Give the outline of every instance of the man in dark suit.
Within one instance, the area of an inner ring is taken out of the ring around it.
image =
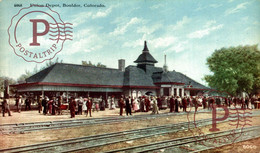
[[[179,105],[178,98],[179,97],[175,98],[175,112],[179,112],[179,107],[178,109]]]
[[[47,113],[47,98],[46,95],[42,101],[43,110],[43,114],[46,115]]]
[[[123,96],[122,96],[119,101],[118,104],[120,108],[120,116],[124,115],[123,114],[123,110],[125,103],[124,105],[124,101]]]
[[[5,117],[5,112],[7,111],[9,116],[12,116],[10,111],[9,102],[9,98],[5,98],[3,102],[2,103],[2,107],[3,117]]]
[[[182,100],[183,112],[186,112],[187,106],[187,100],[185,96],[183,99],[182,97]]]
[[[131,104],[130,103],[131,97],[127,98],[126,97],[125,103],[126,101],[126,114],[128,117],[128,114],[132,115],[131,112]]]
[[[91,117],[92,117],[91,113],[92,105],[92,99],[89,97],[87,100],[87,104],[86,102],[87,107],[87,111],[86,115],[87,117],[89,112],[90,116]]]
[[[173,96],[170,98],[170,112],[173,112],[174,110],[174,104],[175,104]]]
[[[71,116],[71,118],[75,118],[75,113],[76,103],[75,98],[72,97],[70,100],[69,105],[70,112]]]

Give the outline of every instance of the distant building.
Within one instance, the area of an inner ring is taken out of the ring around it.
[[[151,94],[159,96],[165,95],[166,96],[182,96],[186,95],[191,96],[197,95],[198,93],[209,89],[183,74],[175,71],[168,71],[166,63],[166,55],[165,58],[165,63],[163,67],[155,67],[156,61],[149,51],[145,40],[144,48],[142,52],[134,62],[137,63],[137,66],[130,65],[125,68],[125,60],[121,58],[118,62],[118,69],[96,67],[61,63],[57,63],[45,69],[26,79],[26,83],[11,85],[17,88],[18,94],[30,93],[36,95],[47,95],[51,96],[66,95],[87,96],[88,95],[94,97],[104,96],[105,97],[114,95],[115,96],[119,96],[123,94],[128,96],[137,97],[147,94]]]

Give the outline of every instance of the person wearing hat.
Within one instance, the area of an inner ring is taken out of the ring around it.
[[[63,99],[62,96],[59,96],[58,98],[57,109],[57,113],[58,115],[62,115],[62,112],[61,107]]]
[[[2,103],[2,105],[3,117],[5,117],[5,112],[7,111],[9,116],[12,116],[10,111],[9,102],[9,97],[6,97]]]
[[[170,101],[170,112],[173,112],[174,110],[175,101],[173,96],[171,96]]]
[[[47,104],[48,106],[48,111],[51,116],[52,114],[53,101],[54,100],[50,99]]]
[[[90,117],[92,117],[91,113],[92,105],[92,100],[89,96],[89,100],[88,98],[86,105],[87,107],[87,111],[86,115],[87,117],[89,112]]]
[[[175,105],[174,109],[175,107],[175,112],[179,113],[179,99],[178,101],[179,97],[178,95],[176,99],[175,97],[175,102],[174,107]]]
[[[124,115],[123,114],[123,109],[125,105],[123,95],[118,102],[118,104],[120,108],[120,116]]]
[[[150,101],[148,97],[145,97],[144,106],[145,104],[145,111],[148,112],[149,112],[150,108]]]
[[[83,102],[83,98],[81,97],[77,100],[78,110],[78,114],[77,112],[78,115],[82,115],[82,110]]]
[[[158,109],[156,97],[153,97],[152,100],[153,106],[152,110],[152,114],[157,114],[155,113],[159,114]]]
[[[138,98],[140,99],[140,112],[144,112],[145,110],[144,109],[145,97],[143,96]]]
[[[47,113],[47,97],[46,95],[42,101],[41,101],[43,108],[43,114],[46,115]]]
[[[22,96],[20,96],[22,95],[18,96],[17,101],[17,112],[21,113],[19,112],[21,112],[22,104],[22,98],[21,100]]]
[[[42,110],[42,96],[38,96],[40,97],[37,97],[38,111],[40,114]]]
[[[186,111],[187,107],[187,101],[186,97],[183,97],[182,100],[183,112],[187,112],[187,109]]]
[[[83,99],[82,111],[87,115],[87,103],[88,99],[86,98]]]
[[[70,110],[71,118],[75,118],[75,113],[76,103],[75,98],[72,97],[69,102],[69,108]]]
[[[115,103],[115,99],[113,95],[111,101],[111,109],[116,109]]]
[[[129,96],[130,97],[125,99],[125,104],[126,108],[125,109],[127,117],[129,113],[131,115],[132,115],[131,111],[131,107],[130,103],[131,97]]]

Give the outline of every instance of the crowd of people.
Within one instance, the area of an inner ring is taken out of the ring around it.
[[[255,97],[255,96],[251,98],[247,97],[224,97],[190,96],[186,96],[182,97],[176,96],[160,96],[162,97],[150,96],[132,97],[123,95],[119,98],[115,98],[114,96],[110,96],[106,99],[102,98],[102,96],[98,98],[94,98],[87,96],[85,98],[81,97],[70,97],[64,106],[65,101],[64,101],[62,96],[55,97],[39,96],[35,98],[28,96],[22,101],[22,96],[17,96],[15,102],[16,109],[20,114],[22,107],[23,101],[25,105],[25,110],[31,110],[31,104],[37,102],[38,110],[39,113],[43,113],[45,115],[62,115],[62,110],[68,109],[70,112],[71,118],[74,118],[76,114],[79,115],[84,115],[92,117],[92,112],[97,111],[103,111],[106,109],[114,110],[113,109],[119,108],[119,115],[122,116],[125,108],[126,115],[132,115],[133,112],[147,112],[151,111],[152,114],[159,114],[160,110],[169,108],[169,112],[177,112],[177,113],[181,111],[186,112],[188,107],[194,107],[196,112],[198,111],[198,107],[202,107],[204,109],[212,109],[213,105],[230,107],[233,106],[239,106],[243,109],[249,109],[258,108],[257,104],[260,100],[260,98]],[[2,103],[2,108],[3,116],[5,116],[6,111],[10,117],[11,115],[9,104],[9,98],[5,98]]]

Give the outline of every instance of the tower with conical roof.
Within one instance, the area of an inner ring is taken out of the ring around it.
[[[145,40],[144,44],[144,48],[142,52],[142,54],[140,54],[138,58],[133,62],[137,63],[137,67],[141,68],[145,70],[146,70],[146,67],[149,66],[154,66],[155,62],[156,64],[157,62],[154,58],[149,52],[149,50],[147,46],[147,42]]]

